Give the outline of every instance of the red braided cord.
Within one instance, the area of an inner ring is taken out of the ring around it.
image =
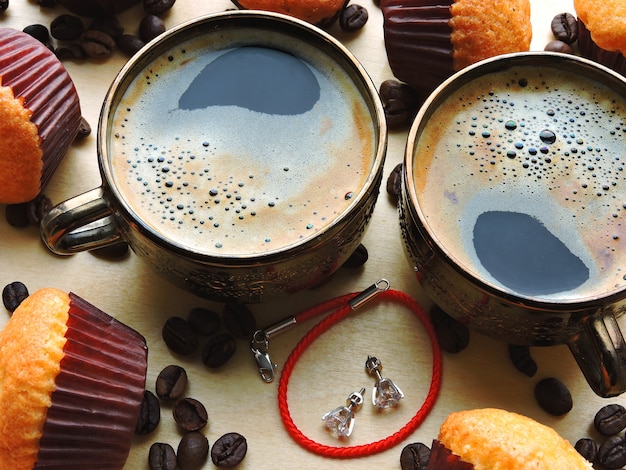
[[[432,409],[438,396],[441,384],[442,367],[441,354],[435,333],[426,313],[420,305],[411,297],[400,291],[389,289],[379,294],[376,298],[384,298],[402,303],[411,309],[427,331],[431,344],[433,359],[432,375],[430,387],[426,398],[422,406],[408,423],[398,431],[383,439],[368,444],[345,447],[328,446],[314,441],[303,434],[294,423],[289,412],[287,397],[288,383],[292,372],[297,362],[303,353],[314,340],[336,323],[352,312],[351,307],[346,302],[357,294],[338,297],[299,314],[296,319],[312,318],[311,310],[318,314],[340,305],[338,309],[323,319],[305,335],[291,353],[286,362],[282,372],[278,389],[278,404],[281,417],[287,430],[298,444],[310,451],[323,456],[335,458],[351,458],[367,456],[387,450],[401,442],[414,432],[427,416]]]

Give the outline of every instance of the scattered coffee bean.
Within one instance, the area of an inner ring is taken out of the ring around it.
[[[405,446],[402,450],[400,457],[401,470],[425,470],[428,468],[428,464],[430,457],[430,448],[423,443],[417,442],[419,443],[412,443]]]
[[[383,81],[379,89],[379,93],[384,109],[387,125],[390,130],[404,129],[410,125],[417,112],[421,100],[415,90],[408,85],[396,80],[391,79]]]
[[[556,15],[551,22],[551,29],[556,39],[568,44],[574,43],[578,38],[578,22],[576,17],[570,13],[565,12]]]
[[[67,41],[71,41],[79,38],[85,30],[82,20],[78,16],[67,14],[62,14],[53,19],[50,25],[50,33],[55,39]]]
[[[186,320],[194,330],[200,335],[209,336],[215,333],[221,325],[221,318],[216,312],[205,308],[198,307],[191,309]]]
[[[50,210],[53,206],[52,202],[50,198],[43,194],[39,194],[36,198],[29,202],[27,206],[27,215],[29,222],[31,225],[39,227],[40,223],[42,219]]]
[[[110,35],[104,32],[96,30],[87,30],[82,35],[80,39],[80,43],[86,55],[92,58],[105,58],[111,55],[115,46],[115,41]]]
[[[573,50],[571,46],[559,40],[554,40],[547,43],[544,50],[550,52],[558,52],[568,54],[572,54]]]
[[[200,401],[192,398],[183,398],[175,403],[172,410],[174,419],[179,426],[186,431],[198,431],[207,425],[208,419],[208,414],[205,407]]]
[[[389,175],[387,179],[386,186],[386,190],[387,194],[393,198],[396,203],[401,196],[401,190],[402,172],[403,164],[399,162],[392,170]]]
[[[87,137],[91,134],[91,127],[88,121],[83,117],[81,117],[81,121],[79,127],[77,135],[75,139],[76,140],[81,140]]]
[[[170,317],[163,326],[162,335],[164,341],[170,350],[181,355],[189,355],[196,351],[198,344],[197,337],[195,332],[185,319],[178,317]]]
[[[622,435],[616,435],[609,438],[599,445],[597,456],[597,462],[599,463],[608,470],[612,470],[621,469],[626,463],[626,438]]]
[[[119,38],[124,32],[124,28],[117,18],[118,17],[112,16],[103,16],[94,18],[88,27],[89,30],[95,30],[100,31],[105,33],[115,40],[119,39]]]
[[[576,442],[574,447],[578,452],[581,455],[589,462],[593,462],[596,460],[598,449],[598,445],[593,439],[589,438],[581,438]]]
[[[23,283],[18,281],[14,281],[7,285],[3,288],[2,297],[3,303],[6,309],[10,312],[14,312],[17,308],[29,295],[28,289]]]
[[[158,374],[156,381],[156,394],[160,399],[177,400],[182,397],[186,389],[188,380],[185,369],[177,365],[168,365]]]
[[[145,11],[149,14],[155,15],[159,16],[165,13],[173,7],[175,0],[143,0],[143,6]]]
[[[619,404],[609,404],[602,407],[596,414],[594,418],[594,427],[599,433],[605,436],[609,436],[614,435],[626,428],[626,408]]]
[[[368,12],[366,8],[357,4],[350,4],[340,12],[339,23],[341,29],[347,32],[354,32],[364,27],[368,20]]]
[[[5,218],[9,225],[16,228],[24,228],[29,226],[30,222],[28,216],[28,203],[21,203],[17,204],[10,204],[6,206],[5,211]]]
[[[144,46],[145,46],[145,42],[141,40],[138,36],[129,34],[122,34],[117,40],[117,45],[122,52],[128,56],[131,57],[136,53]]]
[[[530,347],[523,345],[515,345],[509,344],[508,346],[509,358],[517,370],[529,377],[533,377],[537,371],[537,365],[530,353]]]
[[[443,311],[440,307],[436,306],[430,310],[430,315],[440,347],[445,351],[452,353],[457,353],[463,350],[468,346],[470,335],[469,328]]]
[[[211,459],[215,466],[222,468],[227,468],[234,467],[240,464],[246,456],[247,450],[247,441],[243,436],[235,432],[225,434],[216,440],[211,449]]]
[[[149,434],[155,430],[160,421],[160,405],[156,396],[150,391],[146,390],[142,401],[139,416],[135,430],[135,434],[140,435],[144,435]]]
[[[64,43],[58,46],[54,51],[55,54],[59,60],[84,60],[87,56],[80,44],[71,42],[69,43]],[[76,140],[80,138],[81,133],[80,128],[76,138]]]
[[[368,250],[363,244],[359,244],[355,250],[350,256],[343,264],[342,267],[349,268],[357,268],[363,266],[367,262],[368,258]]]
[[[237,345],[236,339],[230,333],[224,333],[213,336],[209,339],[202,351],[202,360],[205,365],[210,368],[218,368],[225,364],[235,353]]]
[[[164,32],[165,32],[166,28],[164,21],[158,16],[154,15],[146,15],[140,23],[139,30],[139,35],[142,40],[147,43],[148,42]]]
[[[208,457],[209,451],[209,441],[201,432],[195,431],[187,433],[183,436],[178,446],[177,453],[177,462],[182,470],[194,470],[202,468]]]
[[[176,453],[170,444],[157,442],[150,447],[148,459],[149,470],[178,470]]]
[[[9,0],[0,0],[0,11],[5,11],[8,9],[9,5]]]
[[[23,30],[24,33],[28,34],[46,45],[50,39],[50,34],[48,29],[45,25],[39,24],[33,24],[25,27]]]
[[[254,316],[246,305],[238,303],[230,302],[225,305],[223,311],[223,319],[226,326],[233,335],[234,336],[239,339],[250,339],[253,333],[256,329],[256,321]]]
[[[543,410],[555,416],[562,416],[571,410],[573,405],[572,397],[570,392],[564,383],[558,379],[554,378],[544,378],[537,383],[534,390],[536,401]]]

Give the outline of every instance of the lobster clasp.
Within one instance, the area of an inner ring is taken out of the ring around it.
[[[272,382],[275,376],[275,370],[277,365],[272,362],[267,350],[269,345],[268,339],[266,333],[262,330],[257,330],[254,334],[251,343],[251,349],[259,371],[262,380],[267,383]]]

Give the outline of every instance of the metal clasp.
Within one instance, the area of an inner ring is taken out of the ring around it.
[[[390,284],[388,280],[384,279],[381,279],[376,282],[360,293],[355,296],[348,302],[350,307],[354,310],[360,307],[367,302],[372,299],[379,294],[386,291],[390,288]]]
[[[296,323],[295,317],[291,316],[263,330],[256,330],[251,341],[251,350],[254,356],[260,374],[263,381],[267,383],[272,382],[275,376],[275,370],[278,365],[272,362],[268,352],[269,344],[269,339],[293,327]]]

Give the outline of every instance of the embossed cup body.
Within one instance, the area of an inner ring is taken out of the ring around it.
[[[626,391],[626,346],[616,319],[626,309],[626,234],[622,223],[626,216],[626,177],[622,169],[626,139],[626,79],[585,59],[551,53],[521,53],[490,59],[456,74],[433,93],[417,116],[409,135],[404,162],[402,194],[399,203],[401,231],[419,283],[442,309],[477,330],[516,345],[568,345],[591,387],[600,396],[614,396]]]
[[[380,186],[387,143],[387,132],[383,110],[375,87],[358,61],[335,38],[307,23],[278,14],[250,11],[232,11],[201,17],[173,28],[151,42],[126,64],[112,84],[102,108],[98,130],[98,159],[103,185],[55,206],[42,222],[42,237],[52,251],[66,255],[124,241],[150,266],[176,284],[207,299],[258,302],[313,286],[331,275],[358,246],[372,214]]]

